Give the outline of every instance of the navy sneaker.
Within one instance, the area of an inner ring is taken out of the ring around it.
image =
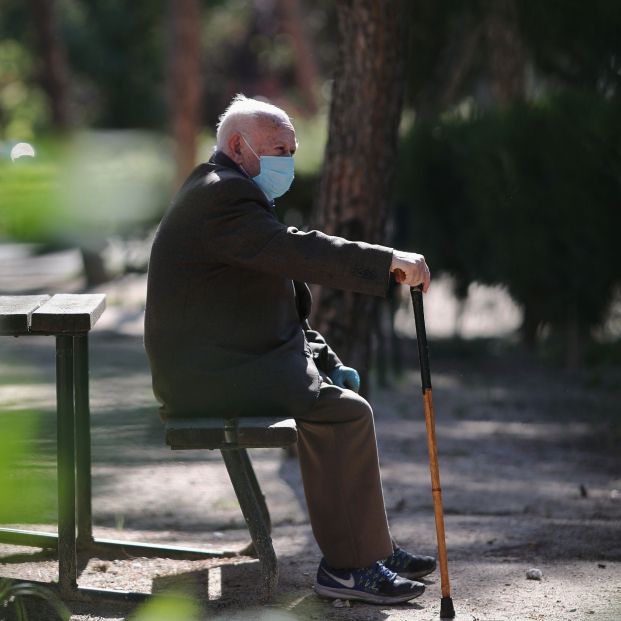
[[[318,571],[315,587],[316,593],[322,596],[333,598],[360,600],[377,604],[394,604],[408,601],[421,595],[425,589],[425,585],[404,578],[387,569],[380,561],[367,568],[346,570],[330,568],[322,558]]]
[[[383,561],[386,568],[395,573],[410,580],[422,577],[433,572],[436,568],[436,559],[429,556],[413,555],[397,546],[390,557]]]

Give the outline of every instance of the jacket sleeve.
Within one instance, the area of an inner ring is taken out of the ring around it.
[[[279,221],[271,208],[266,205],[259,190],[252,181],[238,178],[224,179],[217,183],[218,191],[211,194],[205,206],[202,236],[205,253],[215,261],[269,273],[277,274],[288,278],[371,295],[385,296],[388,288],[392,249],[384,246],[349,240],[315,231],[303,232],[294,227],[288,227]],[[191,200],[201,200],[201,193],[197,191]]]

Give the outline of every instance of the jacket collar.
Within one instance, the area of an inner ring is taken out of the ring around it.
[[[210,158],[208,162],[221,166],[232,169],[238,172],[246,177],[250,178],[248,174],[228,156],[224,152],[220,151],[215,151]]]
[[[252,179],[246,172],[229,157],[221,151],[216,150],[209,159],[209,163],[215,164],[221,166],[232,169],[236,171],[244,176],[249,179]],[[273,208],[275,208],[275,204],[273,200],[270,200],[266,198],[269,205]]]

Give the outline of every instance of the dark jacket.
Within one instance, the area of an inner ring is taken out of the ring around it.
[[[317,367],[327,373],[340,362],[319,334],[309,328],[307,320],[311,306],[311,294],[304,281],[374,295],[386,295],[392,252],[390,248],[342,239],[315,231],[303,232],[281,223],[261,189],[223,153],[215,153],[208,163],[198,165],[178,192],[157,231],[150,256],[145,321],[145,344],[151,368],[155,395],[162,405],[162,416],[195,416],[269,415],[293,417],[301,415],[315,403],[321,381]]]

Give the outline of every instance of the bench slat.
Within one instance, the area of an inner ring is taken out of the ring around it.
[[[32,314],[36,310],[44,303],[50,299],[50,295],[40,294],[38,295],[0,296],[0,334],[9,335],[28,334]]]
[[[52,334],[66,334],[85,333],[92,329],[105,309],[105,294],[57,294],[32,314],[31,333]]]
[[[225,418],[204,418],[183,418],[171,419],[165,422],[165,431],[166,443],[173,449],[179,450],[186,449],[217,449],[229,446],[239,448],[261,448],[284,447],[297,442],[297,428],[294,419],[284,419],[256,417],[245,417],[237,419],[237,440],[232,446],[225,440]]]

